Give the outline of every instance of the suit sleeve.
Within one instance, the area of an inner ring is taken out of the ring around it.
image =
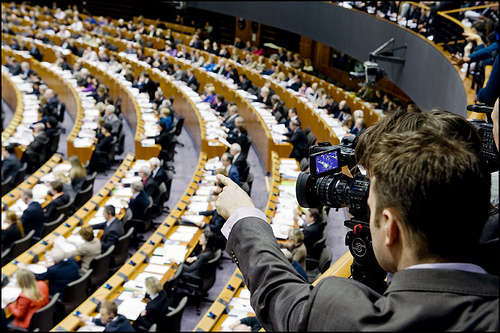
[[[284,256],[281,251],[271,228],[264,220],[254,217],[240,219],[233,227],[229,236],[226,250],[238,260],[238,266],[242,273],[246,284],[251,293],[251,303],[259,321],[267,331],[303,331],[307,329],[308,318],[314,295],[314,289],[310,284],[306,283]]]
[[[105,248],[106,250],[110,247],[115,244],[119,237],[118,233],[116,231],[112,230],[111,230],[107,236],[106,239],[106,241],[102,243],[102,246],[103,252]]]

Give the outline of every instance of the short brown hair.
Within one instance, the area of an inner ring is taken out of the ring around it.
[[[63,186],[62,182],[58,180],[53,180],[55,181],[50,182],[50,186],[58,193],[63,191]]]
[[[310,215],[312,216],[315,221],[316,222],[320,222],[324,219],[323,218],[321,211],[317,208],[310,208],[309,211]]]
[[[371,179],[377,203],[376,212],[377,217],[384,208],[395,208],[411,241],[415,244],[416,256],[420,259],[438,256],[447,260],[470,260],[477,245],[482,230],[488,216],[490,192],[490,177],[481,167],[479,156],[469,149],[462,141],[451,139],[428,130],[419,130],[400,133],[387,133],[381,136],[380,142],[374,146],[370,155],[368,173]]]
[[[115,317],[117,314],[118,309],[115,302],[106,300],[101,304],[101,308],[105,309],[108,314],[113,314]]]
[[[83,226],[79,231],[79,234],[84,240],[89,242],[93,240],[94,238],[93,230],[92,226],[88,225],[87,226]]]

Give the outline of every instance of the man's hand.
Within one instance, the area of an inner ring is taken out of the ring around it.
[[[217,175],[218,182],[224,185],[223,191],[219,195],[215,203],[217,212],[224,218],[228,219],[237,209],[247,207],[255,207],[251,199],[248,194],[229,178],[222,175]]]

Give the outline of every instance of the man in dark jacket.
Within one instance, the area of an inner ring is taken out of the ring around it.
[[[310,208],[306,213],[305,220],[305,224],[303,228],[304,238],[304,244],[306,247],[308,256],[314,258],[319,258],[320,253],[313,253],[313,245],[319,240],[323,237],[324,229],[324,225],[321,212],[316,208]]]
[[[304,132],[300,127],[300,124],[296,118],[290,122],[290,129],[291,131],[289,135],[291,137],[287,141],[293,145],[293,149],[289,157],[294,158],[298,161],[307,156],[307,152],[308,144],[307,138]]]
[[[192,70],[188,69],[186,73],[187,73],[187,75],[185,79],[187,81],[185,81],[187,86],[196,91],[198,91],[200,85],[193,73]]]
[[[54,263],[53,265],[49,267],[45,273],[37,274],[34,276],[39,280],[49,280],[49,291],[50,295],[54,295],[59,292],[62,299],[64,289],[67,284],[79,278],[79,267],[74,258],[64,259],[64,252],[55,246],[48,255],[50,261]]]
[[[144,187],[142,183],[136,182],[131,185],[133,195],[129,202],[129,207],[132,213],[133,219],[143,219],[145,211],[149,204],[149,199],[144,191]]]
[[[104,332],[134,332],[134,329],[130,323],[129,319],[118,313],[118,308],[115,302],[109,301],[105,301],[101,304],[100,311],[100,318],[92,318],[86,315],[79,315],[79,319],[84,322],[91,322],[98,326],[105,326]]]
[[[112,245],[115,245],[119,238],[125,234],[124,229],[122,223],[116,218],[115,214],[115,210],[114,206],[110,205],[106,205],[104,208],[104,217],[106,220],[106,222],[94,225],[93,224],[93,229],[102,229],[104,230],[103,234],[101,238],[101,245],[102,253],[106,252]]]
[[[14,146],[10,145],[6,147],[2,147],[2,163],[1,176],[2,182],[11,177],[11,183],[14,182],[20,168],[21,168],[21,164],[14,151]]]
[[[43,226],[45,222],[45,218],[42,207],[39,202],[33,201],[33,195],[31,189],[26,189],[28,190],[23,190],[21,198],[26,205],[27,203],[27,208],[23,212],[21,219],[26,234],[30,232],[31,230],[35,230],[35,237],[42,237]]]

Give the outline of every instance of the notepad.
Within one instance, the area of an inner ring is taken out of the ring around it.
[[[148,264],[144,270],[146,272],[158,274],[165,275],[168,270],[169,270],[170,266],[150,263],[151,264]]]
[[[131,298],[132,299],[127,299],[122,302],[118,307],[118,314],[120,314],[126,317],[127,319],[132,320],[136,320],[139,316],[141,312],[145,309],[146,305],[147,304],[139,300]]]
[[[183,245],[169,245],[165,246],[165,254],[164,258],[166,263],[180,263],[184,262],[187,252],[187,248]]]

